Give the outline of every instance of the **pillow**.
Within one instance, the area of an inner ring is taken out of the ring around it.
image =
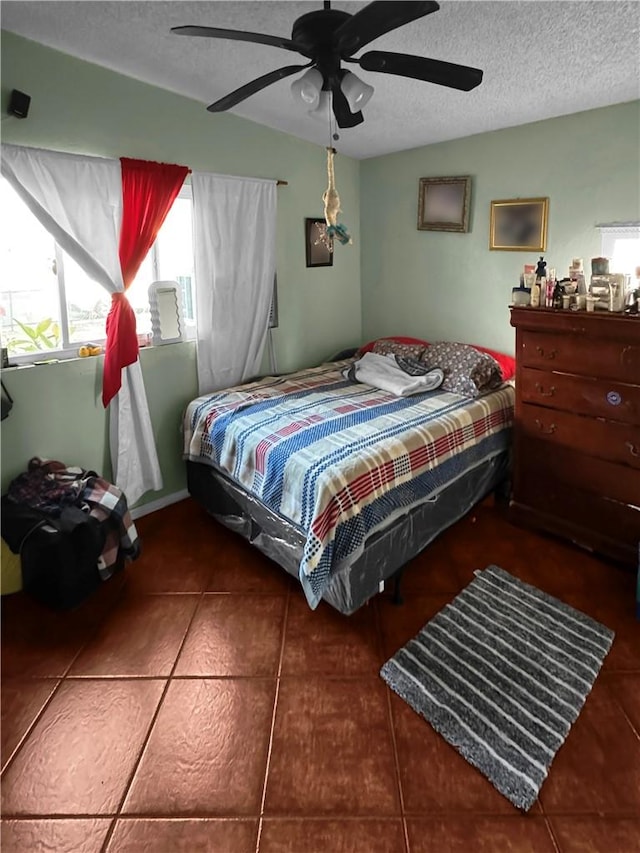
[[[373,340],[360,347],[357,354],[360,356],[369,351],[373,351],[376,344],[382,341],[390,341],[405,344],[410,344],[422,346],[422,348],[426,348],[429,345],[427,341],[411,337],[395,336],[388,336],[390,337],[381,338]]]
[[[425,347],[423,343],[404,343],[389,339],[381,339],[376,341],[373,347],[372,352],[379,355],[392,355],[419,359],[425,351]]]
[[[516,363],[515,358],[504,353],[476,345],[473,345],[475,349],[492,357],[498,362],[501,370],[503,381],[507,381],[511,379],[515,376],[516,368]]]
[[[507,381],[511,379],[515,376],[516,368],[515,358],[507,354],[477,345],[471,345],[478,351],[493,357],[498,363],[500,367],[503,381]],[[373,351],[375,345],[380,341],[392,341],[400,343],[421,345],[425,348],[429,346],[429,342],[425,340],[411,337],[395,336],[372,340],[359,348],[356,355],[360,356],[369,351]]]
[[[480,352],[474,346],[450,342],[438,342],[431,345],[422,356],[422,360],[430,369],[439,368],[444,372],[444,379],[441,386],[442,390],[449,391],[466,397],[475,398],[494,390],[502,385],[503,379],[499,363],[493,356]]]

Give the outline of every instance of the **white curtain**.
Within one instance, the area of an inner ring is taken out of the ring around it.
[[[112,294],[124,290],[118,251],[122,212],[121,166],[119,161],[3,144],[1,166],[3,174],[37,218],[61,246],[87,274]],[[162,481],[139,360],[122,371],[122,388],[110,405],[110,434],[111,456],[114,482],[126,495],[129,504],[133,504],[149,489],[162,489]]]
[[[192,173],[195,263],[197,338],[197,363],[200,394],[236,385],[258,372],[267,335],[276,264],[276,223],[277,197],[276,182],[199,173]]]

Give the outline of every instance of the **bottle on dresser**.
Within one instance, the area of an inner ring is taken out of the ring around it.
[[[583,266],[583,259],[579,258],[574,258],[569,269],[569,279],[576,282],[576,293],[582,295],[587,293],[586,283]]]
[[[552,307],[555,309],[563,309],[563,303],[564,287],[560,282],[556,280],[554,286],[553,294],[552,299]]]
[[[545,279],[545,294],[546,292],[545,301],[545,307],[549,308],[553,307],[553,298],[555,282],[551,279]]]
[[[531,289],[530,303],[532,307],[539,307],[541,299],[541,288],[539,282],[536,280],[534,280]]]
[[[548,307],[556,307],[555,299],[557,295],[558,295],[556,291],[557,281],[554,269],[550,269],[547,279]],[[561,298],[560,300],[560,308],[561,306]]]

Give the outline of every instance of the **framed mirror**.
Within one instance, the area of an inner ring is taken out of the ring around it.
[[[152,345],[159,345],[178,342],[185,339],[181,289],[177,281],[155,281],[148,288],[152,329]]]

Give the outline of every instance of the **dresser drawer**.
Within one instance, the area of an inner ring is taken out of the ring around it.
[[[608,378],[632,384],[640,384],[640,333],[638,343],[619,342],[605,338],[599,339],[592,339],[586,336],[548,332],[539,332],[522,329],[519,335],[519,349],[517,356],[522,366],[601,378]]]
[[[523,367],[518,380],[518,390],[522,401],[552,408],[568,410],[583,415],[605,418],[640,426],[640,386],[626,384],[610,380],[603,380],[560,373],[556,373]]]
[[[577,451],[589,456],[607,460],[640,469],[640,427],[606,420],[593,418],[525,403],[522,407],[518,427],[527,438],[539,439]],[[640,501],[640,479],[637,496]],[[526,453],[526,442],[524,448]]]
[[[633,565],[637,565],[637,550],[640,539],[640,509],[603,498],[575,488],[552,477],[543,481],[532,476],[528,479],[529,486],[525,495],[515,496],[511,507],[516,509],[517,520],[541,525],[545,529],[567,536],[579,544],[608,553]]]
[[[567,487],[585,491],[596,497],[634,506],[640,506],[640,469],[588,455],[573,448],[533,437],[528,437],[521,432],[516,434],[513,485],[514,494],[520,502],[526,503],[526,497],[534,482],[545,488],[547,482],[555,481],[564,483]]]

